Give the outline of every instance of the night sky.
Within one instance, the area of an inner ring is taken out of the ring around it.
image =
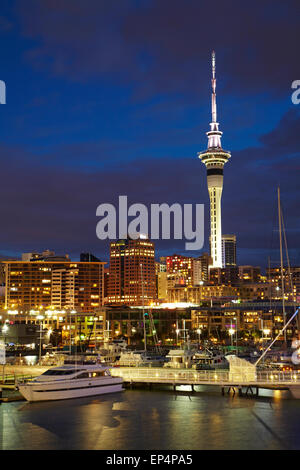
[[[223,233],[236,233],[238,242],[238,263],[266,266],[270,255],[272,265],[279,263],[279,245],[277,225],[277,187],[280,183],[283,210],[291,265],[300,264],[299,240],[300,150],[300,107],[291,102],[291,83],[300,78],[299,41],[300,0],[207,1],[195,0],[1,0],[0,33],[1,78],[7,85],[7,105],[0,105],[0,151],[1,169],[0,202],[0,254],[19,257],[21,252],[49,248],[77,259],[81,251],[89,251],[105,260],[108,256],[108,243],[96,239],[96,208],[102,202],[116,202],[118,195],[128,195],[129,203],[206,203],[206,251],[208,247],[208,197],[205,168],[196,155],[206,149],[210,118],[211,78],[210,62],[211,50],[216,50],[218,119],[223,133],[222,146],[233,153],[225,167],[222,206]],[[157,242],[158,255],[184,253],[184,241]]]

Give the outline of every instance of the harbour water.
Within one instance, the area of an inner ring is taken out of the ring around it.
[[[190,387],[180,387],[176,393],[171,390],[156,390],[136,389],[110,395],[63,401],[38,403],[16,402],[0,404],[0,448],[4,450],[24,449],[28,450],[43,449],[137,450],[146,449],[152,450],[241,449],[300,449],[300,400],[292,400],[286,391],[267,392],[257,399],[229,395],[221,396],[219,388],[198,387],[195,393],[190,393]]]

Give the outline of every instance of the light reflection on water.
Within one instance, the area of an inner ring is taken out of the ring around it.
[[[24,402],[4,403],[0,406],[0,448],[6,449],[200,449],[300,449],[300,400],[283,399],[287,392],[276,392],[272,399],[272,391],[267,391],[258,399],[227,395],[221,396],[219,389],[200,387],[201,393],[192,393],[186,390],[175,393],[170,390],[129,390],[116,394],[63,401],[28,404]]]

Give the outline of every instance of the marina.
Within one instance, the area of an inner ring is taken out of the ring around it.
[[[121,390],[121,382],[128,388],[132,389],[137,386],[143,385],[150,388],[168,385],[175,391],[179,386],[188,386],[190,391],[195,391],[195,386],[217,387],[223,395],[231,391],[240,395],[249,394],[259,396],[261,390],[288,390],[292,398],[300,399],[300,370],[282,371],[275,369],[256,369],[254,365],[231,355],[228,359],[231,363],[228,370],[221,369],[209,370],[198,370],[194,369],[147,366],[141,367],[104,367],[100,365],[80,366],[64,366],[51,368],[34,366],[25,368],[19,367],[15,368],[9,373],[4,374],[0,380],[0,389],[13,390],[19,390],[24,397],[30,401],[73,398],[77,396],[72,389],[82,390],[83,385],[77,384],[83,380],[89,390],[83,393],[90,395],[96,395],[105,391],[93,388],[91,381],[92,374],[102,373],[111,374],[111,380],[119,378],[117,387],[108,388],[107,393]],[[38,397],[29,396],[30,390],[39,389],[43,386],[44,392],[50,392]],[[72,374],[69,379],[62,375],[65,368],[68,374]],[[85,373],[91,376],[80,379],[79,375]],[[53,396],[49,390],[56,390]],[[48,383],[50,377],[53,383]],[[62,394],[57,389],[64,390]],[[58,385],[57,379],[61,380]],[[78,380],[74,381],[77,375]]]
[[[106,395],[53,402],[42,402],[30,403],[26,402],[2,403],[0,407],[0,448],[15,450],[45,449],[54,450],[88,449],[92,450],[109,449],[113,450],[164,449],[209,449],[262,449],[273,450],[300,449],[299,426],[300,401],[287,399],[287,391],[276,391],[264,390],[259,398],[250,396],[244,397],[229,395],[222,396],[218,387],[197,386],[195,392],[191,393],[188,386],[177,387],[176,393],[171,389],[159,390],[135,389],[110,395]]]

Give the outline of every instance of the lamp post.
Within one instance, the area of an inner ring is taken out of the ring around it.
[[[231,326],[229,330],[229,334],[231,337],[231,348],[233,345],[233,335],[235,331],[233,328],[232,321],[231,319]]]
[[[237,323],[237,319],[236,317],[234,318],[235,322],[235,328],[236,344],[236,355],[238,355],[238,332]]]
[[[201,332],[202,332],[200,328],[199,328],[195,331],[197,331],[198,337],[198,350],[200,347],[200,338]]]
[[[269,335],[271,330],[268,328],[264,328],[263,331],[263,337],[262,346],[264,351],[264,339],[267,339],[268,335]],[[263,361],[264,363],[264,359],[263,357]]]
[[[39,364],[41,360],[42,344],[42,321],[44,317],[41,315],[37,315],[37,320],[39,320]]]
[[[177,327],[176,332],[176,347],[178,344],[178,336],[180,331]]]

